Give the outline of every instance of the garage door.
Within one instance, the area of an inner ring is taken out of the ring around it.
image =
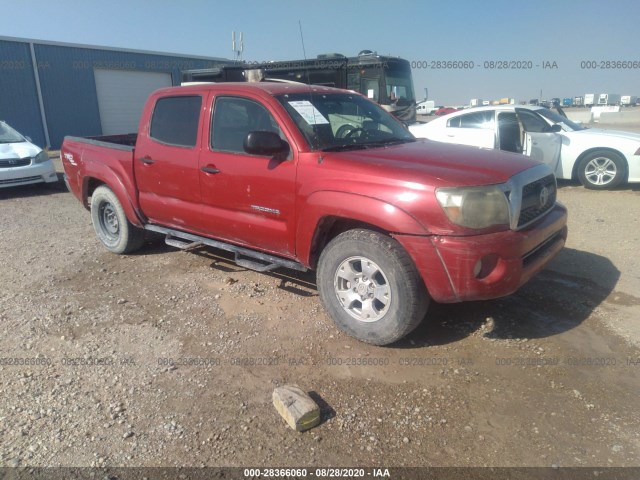
[[[171,74],[164,73],[95,69],[94,72],[102,130],[103,135],[130,133],[136,132],[141,114],[145,103],[150,93],[157,89],[172,86]]]

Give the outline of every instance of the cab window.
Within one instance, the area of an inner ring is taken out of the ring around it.
[[[243,144],[248,132],[257,131],[269,131],[277,134],[284,139],[282,132],[274,118],[265,107],[254,101],[238,97],[218,97],[215,101],[213,114],[212,129],[210,133],[210,145],[212,150],[245,154]]]
[[[162,143],[176,146],[193,148],[196,144],[200,113],[202,100],[200,96],[178,96],[174,97],[164,97],[159,99],[156,103],[151,120],[150,133],[150,137]]]

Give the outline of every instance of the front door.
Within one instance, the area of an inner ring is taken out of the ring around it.
[[[549,132],[549,124],[541,117],[535,113],[525,109],[517,109],[516,111],[524,131],[523,154],[550,166],[555,173],[559,161],[562,142],[562,138],[560,134],[555,132]]]
[[[210,135],[208,148],[203,148],[200,158],[200,180],[203,208],[203,218],[208,235],[239,244],[253,246],[272,253],[288,256],[295,256],[295,208],[296,152],[290,152],[288,158],[282,159],[246,154],[242,144],[250,131],[270,131],[278,133],[284,141],[288,141],[278,123],[265,107],[256,99],[238,96],[219,96],[213,99],[213,113],[209,129]]]

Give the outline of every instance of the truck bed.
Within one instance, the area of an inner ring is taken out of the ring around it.
[[[70,191],[82,202],[85,207],[89,208],[88,198],[97,184],[111,182],[111,186],[121,198],[129,200],[125,204],[134,219],[137,215],[131,212],[137,207],[134,168],[133,164],[137,134],[128,134],[85,137],[66,136],[61,149],[61,156],[65,165],[65,182]],[[84,181],[89,178],[93,181]]]
[[[64,137],[75,142],[88,143],[102,147],[113,148],[130,151],[134,150],[137,138],[137,133],[131,133],[129,134],[110,135],[102,136],[80,137],[72,137],[74,136]]]

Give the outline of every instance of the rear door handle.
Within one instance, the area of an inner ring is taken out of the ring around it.
[[[145,157],[141,158],[142,163],[149,165],[155,163],[153,159],[152,158],[148,156],[143,156]]]
[[[220,173],[220,170],[211,165],[206,165],[208,166],[201,167],[201,171],[206,172],[204,173],[215,174]]]

